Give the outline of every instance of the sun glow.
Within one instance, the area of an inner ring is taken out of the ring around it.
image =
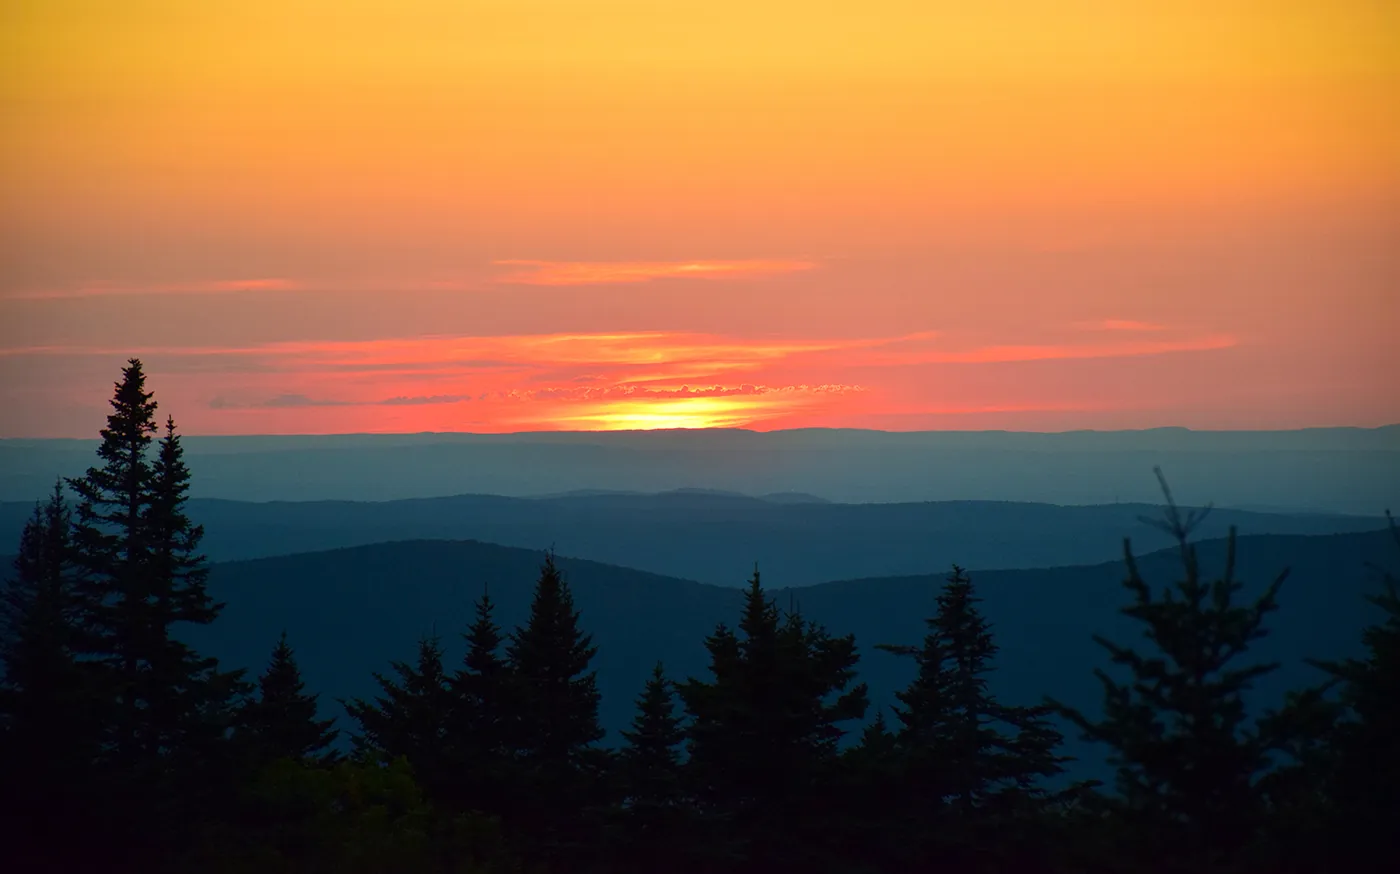
[[[549,427],[567,430],[635,430],[729,428],[749,425],[773,413],[772,404],[750,398],[699,397],[656,401],[621,401],[607,402],[580,414],[565,413],[551,417]]]

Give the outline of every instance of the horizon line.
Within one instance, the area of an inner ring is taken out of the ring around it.
[[[764,430],[740,427],[725,427],[614,429],[556,429],[501,432],[447,431],[304,432],[237,434],[181,432],[181,438],[226,438],[230,439],[360,437],[420,437],[433,436],[500,437],[553,435],[618,435],[692,433],[744,433],[758,435],[775,435],[811,432],[847,432],[900,435],[939,434],[1008,434],[1053,436],[1075,434],[1135,434],[1166,431],[1209,434],[1243,433],[1260,434],[1278,434],[1320,431],[1380,431],[1400,428],[1400,421],[1376,426],[1354,425],[1321,425],[1290,428],[1200,428],[1168,425],[1139,428],[1104,429],[1086,428],[1057,430],[975,429],[920,429],[898,430],[872,428],[817,426]],[[0,442],[71,441],[97,442],[99,437],[22,436],[0,436]]]

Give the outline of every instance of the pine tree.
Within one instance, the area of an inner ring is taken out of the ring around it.
[[[150,562],[146,575],[143,634],[123,643],[147,666],[144,688],[137,683],[148,709],[147,745],[150,752],[177,750],[201,758],[213,755],[210,745],[224,742],[235,721],[235,698],[247,691],[241,671],[219,672],[217,659],[202,656],[171,633],[177,624],[210,625],[225,605],[213,601],[207,590],[208,567],[199,547],[205,529],[192,523],[185,512],[191,478],[173,418],[168,418],[152,470],[150,498],[143,521]]]
[[[30,760],[63,733],[65,721],[72,716],[71,688],[78,682],[79,670],[74,654],[79,616],[72,575],[69,539],[69,512],[60,487],[56,485],[49,502],[36,506],[21,535],[17,557],[0,598],[0,657],[3,661],[3,676],[0,680],[0,727],[9,745],[26,750],[25,757]]]
[[[60,486],[56,486],[49,501],[36,507],[23,530],[13,568],[0,595],[0,658],[4,663],[0,681],[0,808],[6,809],[12,836],[4,841],[9,860],[24,870],[63,870],[75,864],[64,836],[75,823],[86,821],[82,802],[90,787],[89,764],[97,752],[92,715],[85,707],[84,685],[89,681],[74,655],[80,606],[75,597],[69,550],[69,513]]]
[[[331,762],[337,757],[329,750],[339,733],[332,729],[334,719],[317,720],[317,696],[306,692],[294,654],[284,631],[272,653],[270,664],[258,680],[259,696],[244,707],[241,721],[257,761],[266,762],[284,758],[300,761]]]
[[[843,869],[851,874],[870,872],[896,872],[916,870],[911,851],[911,827],[908,807],[896,793],[904,770],[904,756],[883,712],[879,712],[863,730],[859,742],[843,751],[841,758],[843,777],[840,788],[842,821]]]
[[[455,700],[449,728],[449,741],[454,770],[457,775],[454,802],[460,809],[500,814],[502,789],[510,777],[506,699],[508,693],[509,667],[500,652],[503,641],[500,628],[494,620],[494,605],[487,591],[477,603],[475,620],[464,636],[467,648],[463,666],[451,679],[450,686]]]
[[[642,693],[637,700],[637,712],[630,730],[621,731],[625,744],[620,755],[620,765],[629,805],[634,811],[672,808],[681,802],[680,764],[680,748],[684,741],[684,733],[677,713],[671,683],[666,679],[663,665],[658,661]]]
[[[1160,525],[1175,537],[1185,576],[1158,600],[1140,572],[1126,540],[1127,587],[1135,601],[1121,612],[1144,623],[1159,652],[1146,655],[1096,636],[1115,663],[1132,671],[1132,683],[1120,684],[1102,670],[1096,671],[1105,691],[1104,717],[1096,721],[1069,707],[1054,705],[1084,732],[1085,739],[1109,745],[1116,768],[1124,850],[1137,854],[1136,864],[1145,870],[1213,871],[1245,866],[1243,855],[1260,825],[1261,799],[1254,782],[1267,769],[1274,739],[1247,724],[1243,696],[1255,680],[1278,667],[1275,663],[1232,667],[1252,642],[1264,635],[1263,621],[1276,607],[1277,594],[1286,574],[1279,576],[1251,606],[1238,606],[1231,601],[1242,585],[1234,578],[1235,536],[1231,529],[1223,575],[1207,582],[1188,538],[1203,514],[1181,514],[1158,470],[1167,502],[1166,521]]]
[[[143,665],[131,641],[145,637],[148,575],[151,562],[145,522],[150,506],[152,471],[148,453],[155,431],[153,394],[145,390],[145,377],[140,360],[131,358],[115,388],[111,412],[97,452],[101,465],[89,468],[85,475],[67,482],[79,497],[73,527],[73,553],[79,576],[79,594],[89,615],[83,619],[86,632],[80,650],[106,671],[101,687],[110,694],[110,711],[102,720],[108,746],[119,758],[136,758],[136,733],[141,705],[135,683]]]
[[[112,806],[99,826],[111,831],[114,855],[130,854],[133,860],[151,856],[153,844],[169,848],[172,834],[183,840],[232,778],[232,764],[226,739],[232,723],[234,697],[242,692],[241,672],[220,673],[214,659],[204,658],[175,636],[175,625],[211,623],[220,611],[205,592],[203,558],[197,551],[202,530],[191,524],[184,512],[190,476],[171,420],[154,463],[147,455],[153,440],[155,403],[146,387],[141,362],[132,358],[116,388],[98,452],[100,463],[69,483],[79,498],[72,530],[78,593],[84,614],[78,652],[85,671],[94,672],[94,723],[103,729],[103,750],[98,764],[107,788],[97,794]]]
[[[426,637],[420,640],[416,665],[396,661],[390,665],[397,675],[397,681],[378,673],[373,675],[383,693],[372,702],[356,699],[345,704],[348,715],[359,723],[361,733],[353,738],[356,750],[363,756],[391,760],[401,757],[406,759],[430,798],[440,797],[445,791],[447,755],[447,727],[452,714],[453,702],[442,660],[443,655],[438,637]]]
[[[618,773],[624,805],[621,817],[621,848],[613,854],[617,870],[644,872],[663,870],[684,870],[690,857],[685,841],[688,836],[689,812],[681,776],[681,747],[685,737],[676,709],[671,683],[666,679],[663,665],[658,662],[637,701],[637,711],[630,730],[622,730],[624,745],[618,757]]]
[[[921,647],[883,646],[885,650],[916,659],[920,671],[908,689],[896,695],[903,706],[895,709],[902,726],[896,741],[906,768],[899,781],[906,816],[911,815],[933,841],[915,853],[934,854],[948,861],[955,853],[965,868],[1006,866],[1003,857],[1012,847],[1009,823],[1041,810],[1047,797],[1042,781],[1060,773],[1063,759],[1054,752],[1063,739],[1048,721],[1049,708],[1003,706],[990,693],[987,680],[998,650],[987,622],[975,605],[980,601],[965,570],[955,565],[937,599],[937,613],[926,621],[930,630]]]
[[[677,687],[690,717],[687,772],[702,809],[713,829],[708,838],[715,849],[733,854],[728,864],[742,863],[756,870],[778,864],[824,864],[822,846],[833,837],[822,827],[833,808],[838,763],[837,745],[844,732],[840,723],[863,716],[867,705],[865,684],[850,687],[858,658],[853,637],[835,638],[793,613],[784,621],[765,593],[756,569],[747,592],[739,628],[742,638],[721,624],[706,642],[711,658],[709,683],[693,678]]]
[[[1366,598],[1381,611],[1381,621],[1363,631],[1366,658],[1314,662],[1332,676],[1339,686],[1342,718],[1331,733],[1331,760],[1326,763],[1324,793],[1332,805],[1330,833],[1326,835],[1331,862],[1352,871],[1382,870],[1386,858],[1394,859],[1400,852],[1400,839],[1396,837],[1395,821],[1400,812],[1400,583],[1391,572],[1385,572],[1382,591]],[[1387,512],[1391,533],[1400,545],[1400,530]]]
[[[596,820],[608,799],[602,796],[608,754],[594,745],[605,735],[597,717],[600,697],[590,664],[597,651],[590,636],[581,631],[570,587],[558,569],[553,553],[547,553],[538,576],[527,623],[511,635],[505,652],[510,676],[507,725],[517,767],[518,787],[534,799],[529,805],[528,822],[521,820],[521,805],[510,801],[517,823],[524,827],[534,848],[547,861],[571,869],[582,867],[597,833]]]
[[[605,735],[598,721],[599,694],[596,688],[596,673],[588,668],[597,651],[590,636],[581,631],[570,588],[560,573],[551,552],[542,564],[526,625],[511,636],[506,652],[516,694],[519,721],[512,727],[517,752],[526,762],[545,767],[577,765],[582,754]]]

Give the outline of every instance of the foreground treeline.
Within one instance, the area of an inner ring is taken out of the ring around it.
[[[375,699],[343,702],[353,732],[346,745],[303,685],[285,635],[257,675],[226,669],[182,643],[181,626],[216,622],[221,607],[207,594],[199,528],[183,512],[190,479],[173,420],[160,432],[138,360],[118,384],[96,465],[35,510],[4,591],[0,715],[0,864],[6,871],[451,872],[1217,872],[1385,870],[1393,861],[1400,781],[1400,607],[1393,578],[1375,598],[1383,622],[1365,631],[1365,659],[1319,665],[1332,678],[1255,721],[1241,702],[1252,681],[1277,666],[1251,663],[1247,651],[1276,607],[1282,577],[1253,603],[1238,605],[1231,567],[1214,577],[1198,567],[1187,538],[1195,521],[1170,506],[1165,524],[1181,546],[1181,581],[1154,591],[1127,554],[1128,613],[1146,630],[1143,649],[1102,639],[1115,676],[1103,672],[1104,713],[1094,720],[1052,701],[1030,707],[999,703],[986,685],[998,649],[968,575],[954,567],[921,643],[886,648],[914,660],[918,674],[889,713],[869,720],[855,642],[776,608],[754,573],[741,614],[706,639],[711,665],[705,678],[669,678],[661,664],[637,698],[637,716],[617,748],[603,748],[591,641],[551,555],[544,558],[527,622],[508,633],[495,623],[490,597],[480,598],[462,664],[446,665],[438,638],[420,640],[416,658],[389,666]],[[1109,787],[1071,781],[1057,725],[1066,721],[1108,749],[1118,777]]]

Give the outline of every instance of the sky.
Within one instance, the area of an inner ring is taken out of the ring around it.
[[[571,430],[674,427],[949,429],[1283,428],[1400,423],[1400,343],[1400,5],[1388,0],[861,0],[212,0],[206,3],[8,0],[0,19],[0,437],[93,437],[124,359],[141,357],[162,410],[190,434]]]

